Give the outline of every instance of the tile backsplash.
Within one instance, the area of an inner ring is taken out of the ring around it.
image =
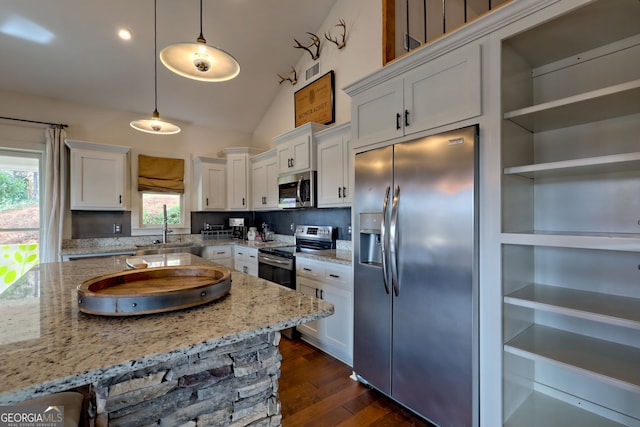
[[[200,234],[205,222],[209,224],[220,224],[228,227],[228,218],[245,218],[245,225],[261,228],[262,223],[268,224],[271,230],[278,234],[285,235],[294,235],[291,227],[299,224],[310,225],[330,225],[338,228],[338,240],[350,241],[351,208],[311,208],[303,209],[245,212],[191,212],[191,234]],[[131,236],[131,213],[127,211],[72,211],[72,239],[101,238],[118,238]],[[114,224],[121,224],[121,233],[114,233]]]

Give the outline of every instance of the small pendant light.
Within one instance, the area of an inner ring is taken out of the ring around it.
[[[164,48],[160,53],[160,59],[167,68],[177,74],[190,79],[209,82],[217,82],[226,81],[234,78],[240,73],[240,66],[233,56],[221,49],[208,45],[203,35],[202,26],[203,15],[202,10],[202,0],[200,0],[200,34],[196,42],[188,42],[172,44]]]
[[[151,119],[146,119],[133,121],[129,124],[135,129],[144,132],[163,135],[176,134],[180,132],[181,130],[178,126],[160,119],[157,107],[157,0],[154,0],[154,88],[155,108]]]

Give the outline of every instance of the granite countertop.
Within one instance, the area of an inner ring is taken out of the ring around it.
[[[161,244],[155,245],[151,244],[143,245],[137,245],[123,242],[117,245],[112,243],[114,239],[86,239],[80,246],[63,248],[60,255],[67,256],[71,255],[88,256],[95,254],[110,254],[119,255],[125,253],[132,253],[139,249],[150,247],[161,247]],[[275,240],[266,242],[231,239],[221,240],[201,240],[199,239],[188,242],[176,242],[167,244],[164,246],[204,246],[237,245],[245,247],[260,249],[266,247],[275,247],[288,246],[294,244],[294,242],[282,241]],[[297,256],[348,265],[352,265],[352,252],[350,248],[344,249],[338,246],[338,249],[327,250],[314,253],[305,253],[299,252],[295,254]],[[116,239],[118,243],[122,242]]]
[[[330,250],[324,250],[312,253],[308,252],[296,252],[295,257],[308,258],[322,261],[326,261],[351,266],[352,264],[352,252],[349,250],[332,249]]]
[[[76,287],[89,278],[125,270],[127,256],[81,259],[72,262],[44,263],[36,266],[0,296],[0,312],[3,316],[0,326],[0,405],[12,403],[90,383],[107,376],[116,376],[130,371],[134,365],[137,369],[243,340],[266,332],[278,330],[332,315],[334,305],[264,280],[232,270],[232,284],[230,294],[219,300],[196,307],[164,313],[141,316],[119,317],[96,316],[78,312]],[[213,265],[217,264],[189,254],[161,255],[181,264]]]

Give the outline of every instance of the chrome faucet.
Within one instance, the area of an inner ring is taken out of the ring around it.
[[[163,216],[162,237],[162,242],[163,244],[167,243],[168,224],[167,209],[166,204],[164,204],[163,207]]]

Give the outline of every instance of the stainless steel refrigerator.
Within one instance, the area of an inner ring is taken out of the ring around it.
[[[478,364],[477,215],[478,195],[477,186],[478,128],[474,126],[454,131],[355,154],[354,231],[354,350],[353,369],[358,378],[439,426],[470,426],[478,424]]]

